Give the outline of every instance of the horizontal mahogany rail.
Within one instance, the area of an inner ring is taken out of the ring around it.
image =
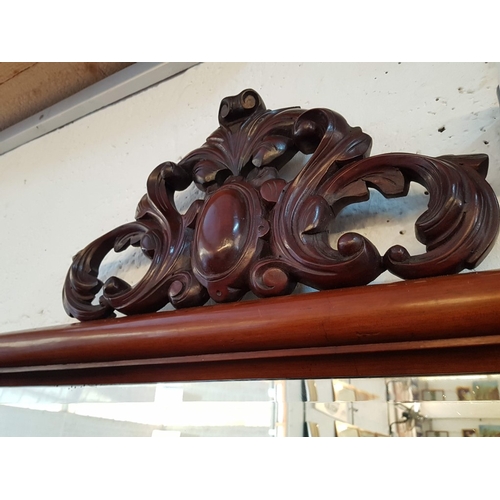
[[[500,271],[481,272],[369,286],[212,306],[18,332],[0,336],[0,385],[59,385],[241,379],[355,377],[500,372]]]

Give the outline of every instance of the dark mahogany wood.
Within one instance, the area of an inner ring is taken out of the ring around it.
[[[0,336],[0,385],[24,385],[108,383],[264,378],[342,377],[499,372],[500,368],[500,271],[489,271],[384,284],[234,303],[115,319],[110,319],[14,333]]]
[[[249,88],[239,94],[222,100],[219,111],[219,128],[209,136],[204,145],[190,153],[177,164],[166,162],[154,169],[147,182],[147,193],[139,203],[135,221],[117,228],[93,242],[75,256],[64,285],[63,300],[67,314],[81,320],[95,320],[112,316],[114,309],[128,315],[157,311],[169,302],[177,308],[203,305],[210,297],[217,302],[236,301],[250,290],[260,298],[290,294],[298,282],[320,290],[368,284],[386,269],[405,280],[455,273],[473,268],[484,259],[494,243],[499,229],[500,213],[497,198],[486,180],[488,157],[483,155],[429,157],[405,153],[384,154],[369,158],[371,138],[358,127],[351,127],[341,115],[327,109],[302,110],[298,108],[268,110],[257,92]],[[370,187],[376,189],[388,198],[406,196],[411,182],[423,184],[430,194],[428,208],[418,219],[415,227],[417,239],[427,246],[425,254],[412,256],[400,245],[392,246],[383,257],[368,239],[356,233],[343,234],[333,249],[328,238],[337,215],[346,205],[368,200]],[[152,263],[143,279],[133,287],[117,276],[103,283],[98,279],[100,263],[110,250],[121,251],[129,245],[140,246]],[[205,193],[205,199],[194,202],[185,214],[180,214],[174,204],[174,194],[194,184]],[[280,170],[299,152],[310,156],[301,171],[289,183],[283,179]],[[97,303],[95,298],[102,288],[102,295]]]
[[[325,348],[320,349],[327,352],[283,357],[279,351],[273,356],[211,360],[201,356],[196,359],[180,360],[176,362],[92,366],[80,367],[68,367],[60,366],[42,370],[18,370],[0,374],[0,386],[34,386],[89,385],[199,381],[234,380],[302,379],[413,376],[499,373],[500,342],[497,337],[484,345],[463,345],[453,339],[448,340],[446,346],[429,344],[427,349],[414,348],[410,350],[400,349],[374,352],[366,351],[355,353],[331,353]]]

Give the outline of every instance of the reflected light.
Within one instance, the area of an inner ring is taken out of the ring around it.
[[[349,424],[340,421],[336,421],[336,427],[338,432],[341,433],[348,429],[350,427]]]
[[[340,391],[344,389],[344,385],[341,383],[335,383],[334,386],[334,390],[336,391]]]

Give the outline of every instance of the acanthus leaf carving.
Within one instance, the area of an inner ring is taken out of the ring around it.
[[[219,128],[209,136],[205,144],[191,152],[178,163],[166,162],[155,168],[147,180],[147,194],[139,201],[135,221],[118,227],[93,242],[75,256],[63,288],[63,303],[68,314],[81,320],[98,319],[114,315],[115,310],[127,314],[157,311],[169,302],[178,308],[202,305],[210,298],[218,302],[239,300],[249,290],[261,297],[290,294],[298,282],[319,289],[368,284],[385,270],[406,279],[454,273],[477,266],[493,246],[499,230],[499,208],[497,198],[486,180],[488,157],[484,155],[443,156],[436,158],[406,153],[390,153],[369,157],[372,139],[358,127],[351,127],[341,115],[324,108],[305,110],[298,108],[267,110],[261,97],[251,88],[223,100],[219,109]],[[339,238],[335,247],[330,244],[330,234],[336,218],[344,207],[369,199],[371,187],[387,198],[407,196],[411,181],[423,185],[429,193],[428,209],[416,220],[415,235],[426,247],[426,253],[412,257],[404,246],[394,245],[382,256],[368,238],[348,231]],[[130,245],[138,246],[152,262],[143,279],[133,287],[119,277],[112,277],[103,284],[98,277],[100,264],[110,250],[122,251]],[[205,200],[196,200],[183,215],[175,208],[174,195],[194,184],[205,193]],[[289,182],[279,172],[298,152],[310,156],[300,172]],[[103,291],[96,305],[96,296]]]

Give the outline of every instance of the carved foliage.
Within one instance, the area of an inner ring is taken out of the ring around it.
[[[260,96],[250,89],[222,101],[219,111],[219,126],[203,146],[188,154],[178,165],[168,162],[157,167],[147,180],[147,193],[139,203],[135,221],[119,227],[96,240],[76,255],[67,276],[63,291],[64,303],[67,313],[82,320],[103,318],[112,315],[114,310],[129,314],[156,311],[169,302],[176,307],[201,305],[210,297],[219,302],[238,300],[249,290],[262,297],[291,293],[298,282],[320,289],[367,284],[385,270],[407,279],[452,273],[476,266],[488,253],[495,241],[499,226],[499,209],[496,196],[485,179],[488,162],[487,155],[429,157],[402,153],[385,154],[369,158],[372,139],[357,127],[350,127],[343,117],[328,109],[301,110],[297,108],[267,111]],[[369,199],[369,188],[376,189],[388,198],[406,196],[411,181],[425,185],[430,195],[428,208],[416,222],[416,238],[426,245],[427,252],[413,257],[400,245],[389,249],[383,257],[369,240],[356,233],[342,234],[335,249],[329,244],[329,233],[336,216],[346,205]],[[151,265],[143,279],[133,287],[115,276],[102,285],[98,278],[99,265],[108,251],[125,249],[129,244],[140,247],[151,260]],[[185,189],[194,182],[205,194],[204,201],[197,200],[183,216],[173,202],[175,192]],[[290,183],[280,177],[280,170],[299,151],[311,157]],[[97,305],[92,303],[102,287],[102,294]]]

